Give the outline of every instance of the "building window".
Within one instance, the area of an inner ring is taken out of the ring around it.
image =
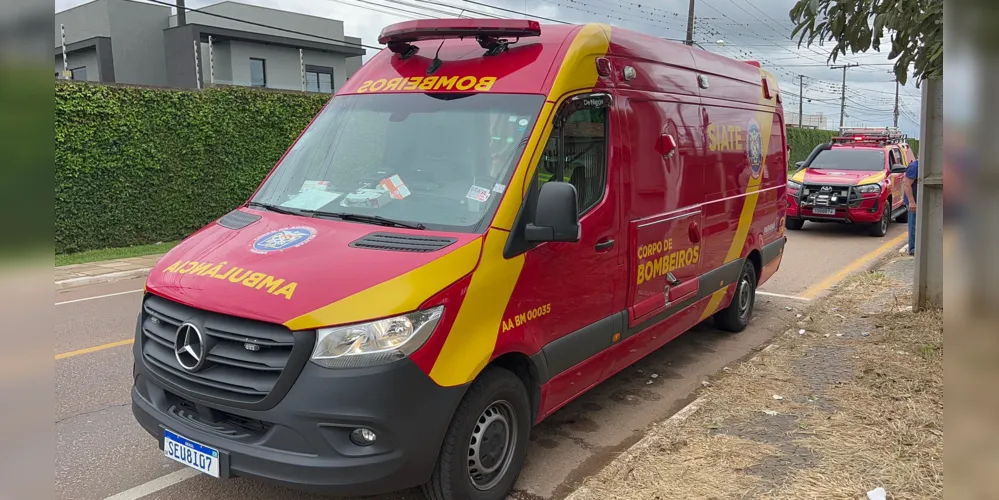
[[[69,70],[71,71],[71,80],[87,81],[87,69],[84,65],[84,67],[80,67]]]
[[[306,90],[310,92],[329,93],[333,93],[333,68],[317,66],[306,65]]]
[[[539,187],[548,181],[559,180],[572,183],[577,188],[579,214],[585,213],[602,199],[606,184],[607,174],[607,120],[608,112],[606,108],[599,109],[580,109],[571,114],[562,129],[553,131],[548,143],[542,154],[541,164],[538,169]]]
[[[264,59],[250,58],[250,85],[254,87],[266,87],[266,65]]]

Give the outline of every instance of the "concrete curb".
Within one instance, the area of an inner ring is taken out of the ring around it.
[[[660,423],[652,425],[655,426],[678,426],[701,408],[707,399],[704,395],[694,400],[676,413]],[[647,435],[640,440],[598,471],[598,473],[611,466],[616,462],[623,460],[629,460],[643,450],[649,447],[652,443],[652,436]],[[589,494],[589,488],[582,486],[568,495],[564,500],[581,500]],[[780,347],[778,343],[771,343],[763,348],[754,356],[747,361],[750,363],[758,361],[762,354],[772,351]]]
[[[662,426],[676,426],[682,423],[693,414],[698,411],[706,400],[706,397],[699,397],[660,424]],[[652,444],[653,440],[651,435],[647,435],[640,440],[621,454],[604,468],[609,467],[615,462],[622,460],[628,460],[647,448]],[[589,489],[585,486],[581,486],[566,497],[565,500],[580,500],[589,494]]]
[[[117,281],[144,277],[149,274],[151,268],[142,268],[133,270],[116,272],[94,276],[89,276],[73,278],[58,281],[54,282],[56,290],[59,290],[96,284],[112,283]]]

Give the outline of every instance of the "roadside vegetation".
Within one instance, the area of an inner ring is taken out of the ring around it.
[[[160,243],[119,248],[113,248],[87,251],[68,254],[59,254],[55,255],[55,266],[61,266],[136,257],[140,257],[164,253],[168,251],[176,245],[178,241]]]

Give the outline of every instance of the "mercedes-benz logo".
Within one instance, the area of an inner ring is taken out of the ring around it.
[[[174,348],[176,358],[181,367],[190,372],[194,372],[202,368],[207,354],[207,344],[201,331],[192,323],[185,322],[177,329]]]

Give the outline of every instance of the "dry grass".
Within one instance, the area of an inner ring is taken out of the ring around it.
[[[753,360],[731,368],[701,394],[706,398],[701,409],[679,425],[658,425],[649,431],[648,447],[625,455],[586,483],[573,499],[612,500],[759,498],[775,499],[864,498],[867,491],[882,485],[892,499],[927,499],[943,497],[943,329],[941,312],[905,313],[909,290],[884,273],[867,273],[842,284],[834,298],[819,301],[783,334],[775,337],[776,346]]]

